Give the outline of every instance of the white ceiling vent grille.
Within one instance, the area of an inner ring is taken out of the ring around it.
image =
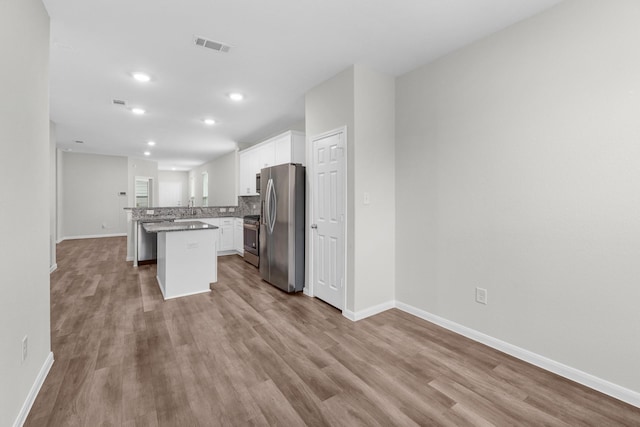
[[[194,36],[194,41],[195,45],[201,47],[211,49],[220,52],[225,53],[229,52],[231,47],[220,42],[215,41],[207,39],[198,36]]]
[[[126,105],[126,102],[124,100],[114,99],[113,102],[113,104],[118,105],[122,105],[122,106]]]

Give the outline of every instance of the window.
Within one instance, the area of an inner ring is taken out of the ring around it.
[[[203,172],[202,175],[202,180],[203,178],[202,185],[202,206],[207,207],[208,205],[208,188],[209,184],[208,179],[208,172]]]

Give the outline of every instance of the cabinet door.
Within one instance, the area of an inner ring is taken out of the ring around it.
[[[273,141],[275,148],[275,165],[291,163],[291,141],[290,134],[286,135],[278,138]]]
[[[257,150],[250,150],[240,153],[239,170],[240,174],[239,181],[239,195],[256,195],[255,181],[258,168],[258,163],[259,159]]]
[[[258,169],[255,173],[260,173],[260,169],[272,166],[275,164],[275,147],[273,143],[270,142],[260,146],[257,150],[259,157],[259,165]]]
[[[233,236],[234,228],[234,218],[218,218],[219,222],[220,232],[220,250],[223,251],[233,250],[234,246],[234,234]]]
[[[243,254],[244,250],[244,232],[242,220],[235,220],[234,229],[234,248],[238,253]]]
[[[220,231],[220,242],[219,251],[226,251],[233,250],[234,240],[233,232],[234,230],[233,225],[221,225],[219,229]]]

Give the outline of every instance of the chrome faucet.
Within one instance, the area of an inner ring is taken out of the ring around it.
[[[195,204],[195,200],[192,196],[188,201],[189,213],[191,216],[195,215],[194,204]]]

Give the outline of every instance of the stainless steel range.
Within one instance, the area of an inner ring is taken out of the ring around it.
[[[244,260],[257,267],[259,267],[259,253],[260,243],[259,239],[260,229],[260,215],[248,215],[243,217],[244,241]]]

